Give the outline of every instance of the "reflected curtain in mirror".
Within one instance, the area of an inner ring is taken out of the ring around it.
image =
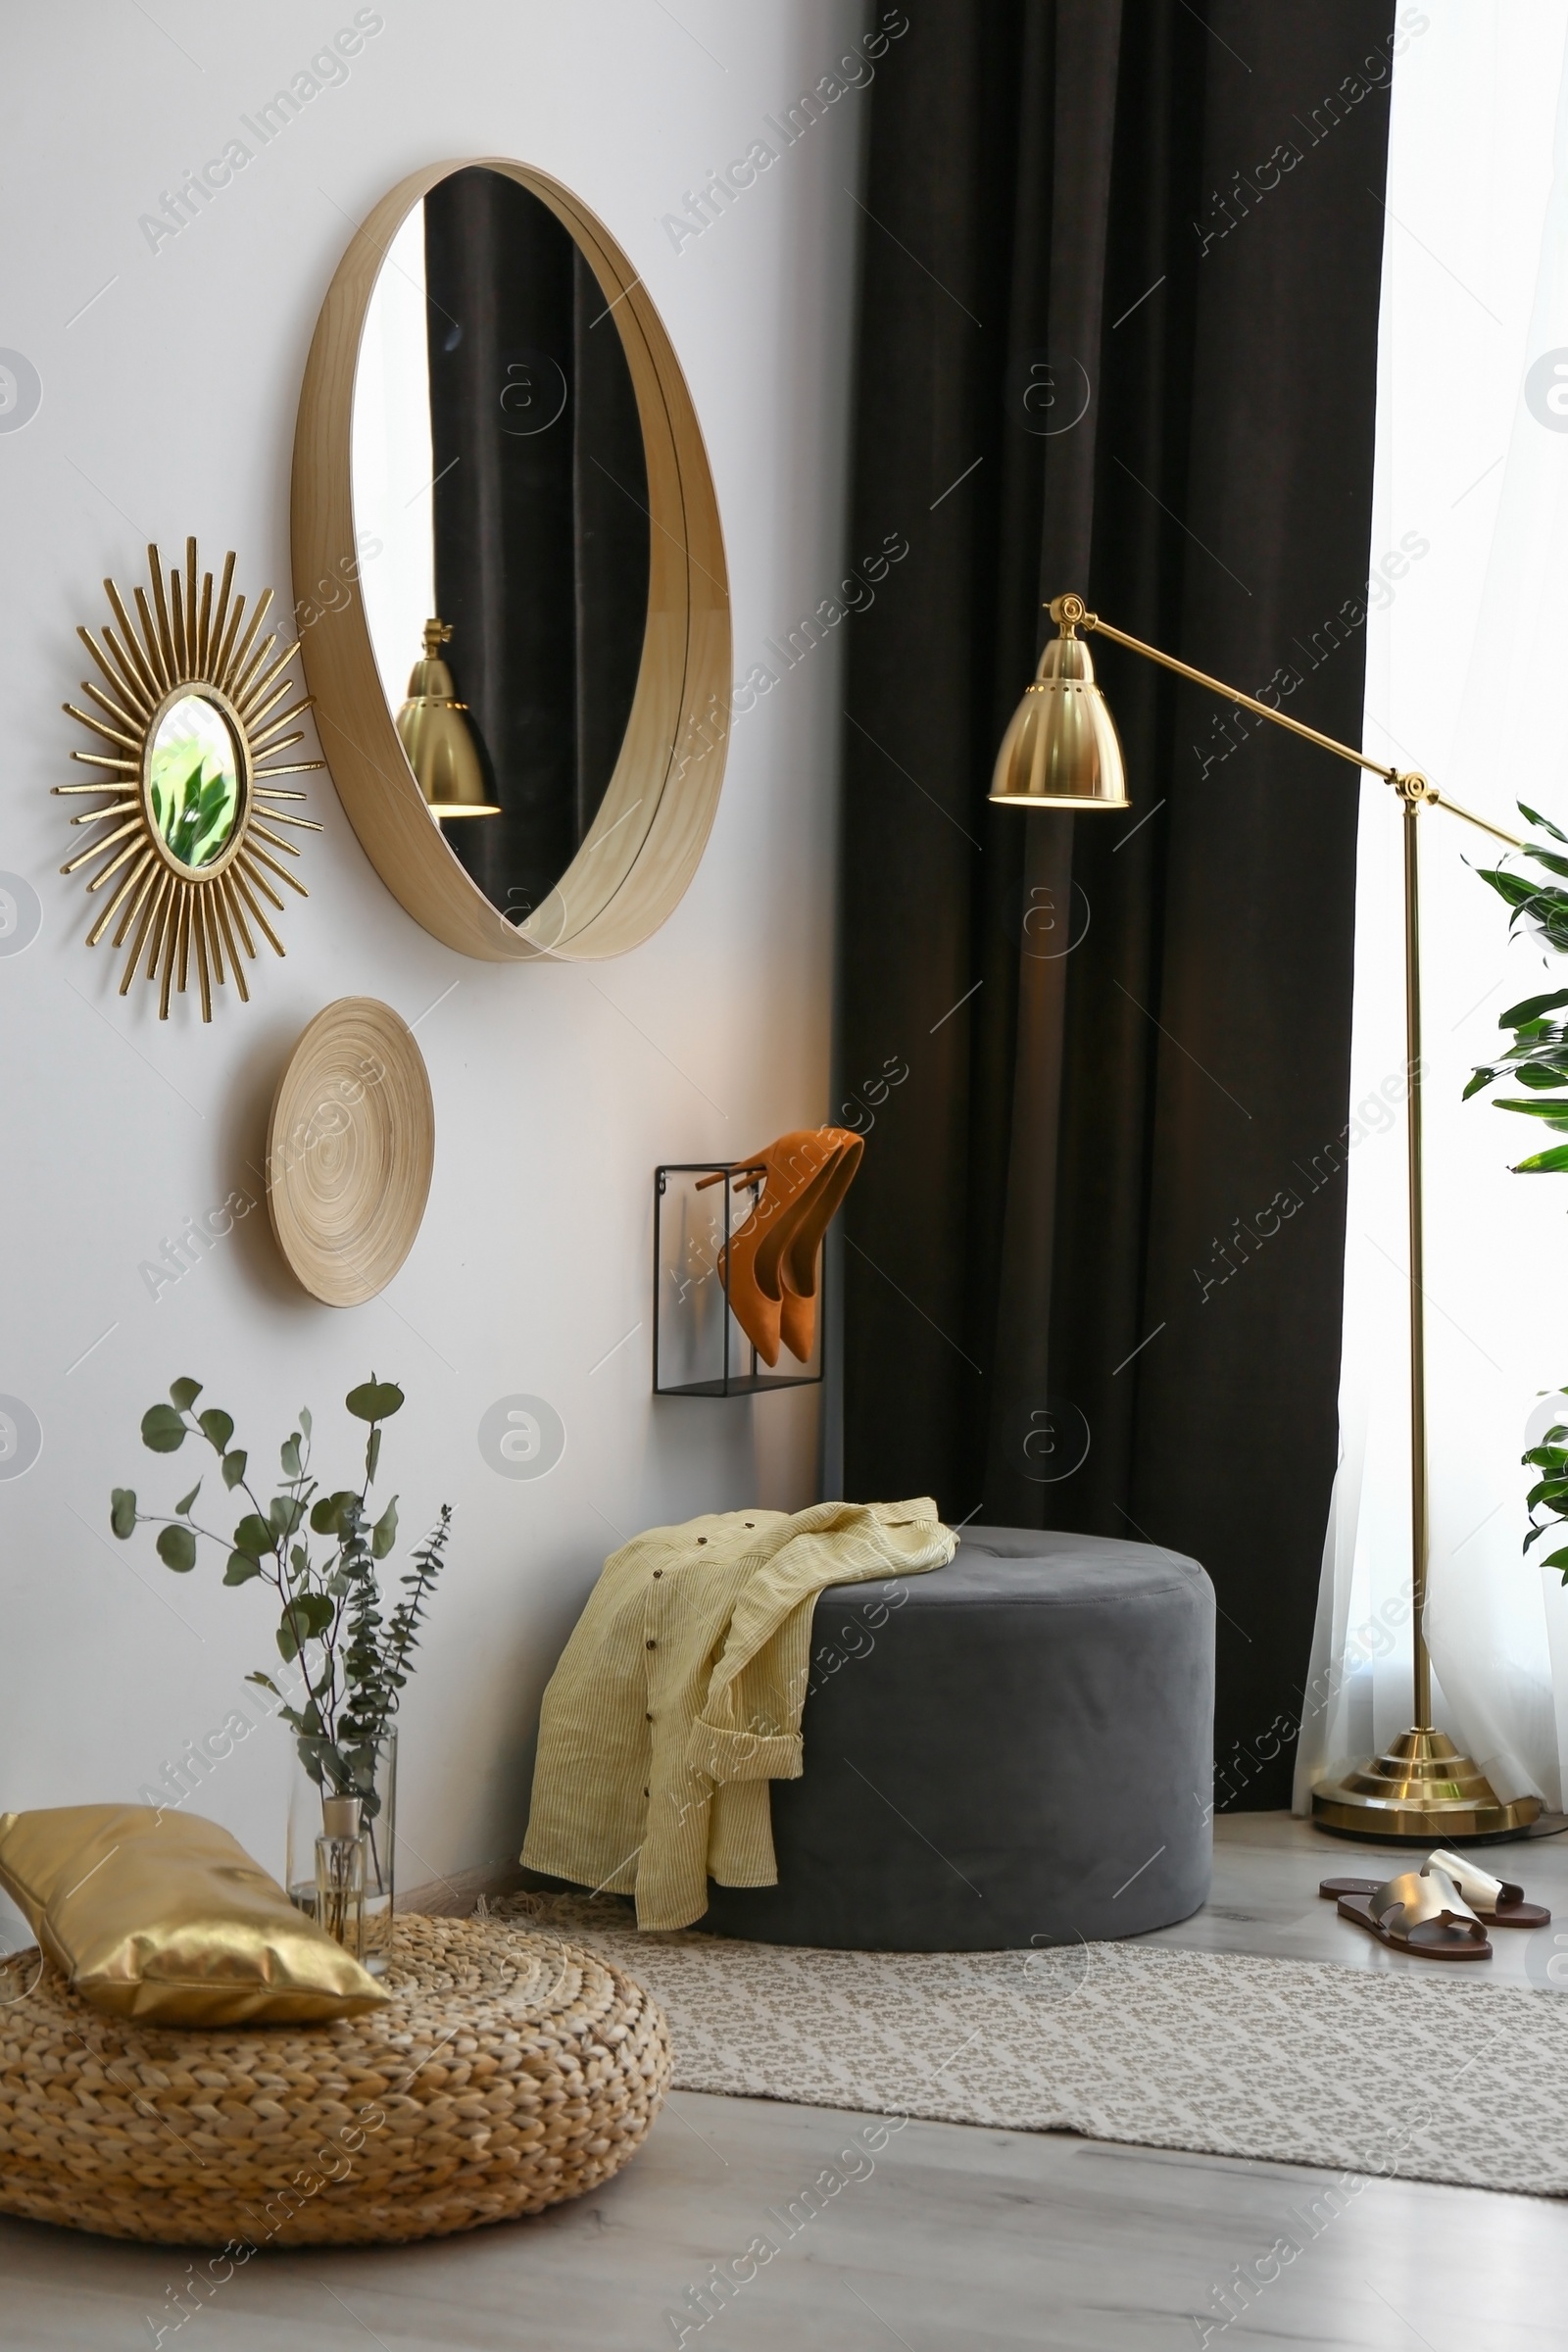
[[[612,311],[571,236],[540,199],[502,174],[478,166],[450,174],[424,198],[424,231],[435,553],[435,610],[454,632],[445,654],[494,776],[501,816],[450,824],[448,843],[494,906],[518,922],[547,899],[591,826],[617,759],[636,686],[648,594],[648,493],[637,404]]]

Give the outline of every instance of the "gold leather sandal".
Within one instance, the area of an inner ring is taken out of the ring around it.
[[[1429,1865],[1425,1871],[1405,1873],[1368,1891],[1341,1891],[1337,1905],[1341,1916],[1368,1930],[1390,1948],[1428,1958],[1450,1960],[1491,1959],[1494,1950],[1481,1923],[1443,1869]]]
[[[1532,1930],[1549,1924],[1552,1914],[1543,1906],[1525,1901],[1520,1886],[1498,1880],[1484,1872],[1474,1860],[1446,1849],[1435,1849],[1422,1867],[1424,1873],[1435,1867],[1444,1872],[1475,1915],[1488,1926]],[[1320,1883],[1320,1895],[1326,1898],[1347,1894],[1371,1894],[1377,1890],[1377,1883],[1366,1879],[1327,1879]]]
[[[1487,1927],[1532,1929],[1550,1924],[1551,1912],[1542,1905],[1525,1901],[1520,1885],[1495,1879],[1480,1869],[1474,1859],[1440,1848],[1429,1857],[1428,1870],[1435,1865],[1446,1873],[1467,1903]]]

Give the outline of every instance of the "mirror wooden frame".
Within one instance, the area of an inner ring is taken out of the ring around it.
[[[431,815],[408,763],[376,663],[361,594],[322,608],[301,631],[301,650],[322,750],[339,796],[366,853],[396,899],[428,931],[458,952],[488,961],[608,958],[642,943],[668,917],[694,877],[714,817],[727,751],[732,654],[727,568],[712,474],[685,378],[653,302],[624,253],[581,201],[552,177],[514,161],[487,157],[433,164],[406,177],[371,210],[341,260],[321,309],[304,375],[295,440],[292,486],[292,562],[301,602],[357,578],[351,455],[353,391],[366,317],[387,247],[412,207],[448,174],[476,165],[507,175],[541,200],[572,235],[617,318],[643,428],[650,527],[648,616],[634,699],[617,762],[588,835],[555,889],[520,926],[508,919],[467,875]]]

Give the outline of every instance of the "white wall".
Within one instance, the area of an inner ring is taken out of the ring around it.
[[[0,441],[6,691],[0,715],[0,867],[29,879],[43,906],[40,936],[0,962],[4,1235],[0,1380],[42,1423],[42,1454],[24,1477],[0,1480],[0,1805],[125,1799],[228,1713],[247,1668],[269,1663],[273,1618],[263,1590],[223,1591],[214,1559],[182,1579],[107,1533],[109,1487],[126,1482],[168,1506],[189,1481],[138,1444],[138,1416],[181,1373],[202,1378],[260,1455],[309,1401],[330,1465],[346,1388],[372,1368],[409,1392],[386,1453],[409,1521],[458,1505],[452,1564],[403,1719],[404,1884],[514,1850],[539,1693],[605,1552],[640,1527],[754,1500],[798,1507],[816,1494],[818,1390],[757,1402],[653,1401],[649,1353],[652,1168],[659,1159],[741,1155],[780,1129],[827,1116],[838,642],[822,645],[738,725],[710,851],[682,907],[643,950],[603,966],[498,968],[454,956],[407,917],[371,870],[324,776],[307,779],[326,830],[304,860],[311,896],[285,915],[286,960],[256,967],[253,1004],[222,1002],[210,1029],[189,998],[161,1026],[151,989],[118,998],[119,959],[86,946],[82,884],[59,879],[70,804],[49,797],[82,732],[59,711],[85,667],[74,627],[103,618],[101,577],[142,578],[145,541],[239,553],[238,584],[289,594],[288,485],[296,395],[318,306],[353,224],[393,181],[430,158],[504,155],[535,163],[582,194],[644,271],[688,374],[716,477],[732,576],[737,672],[831,589],[842,570],[856,179],[867,100],[851,91],[716,223],[676,249],[661,218],[834,64],[861,24],[855,0],[685,1],[672,13],[652,0],[389,0],[344,83],[323,90],[176,236],[151,250],[138,221],[353,19],[351,0],[277,0],[264,12],[97,0],[74,9],[8,13],[4,158],[8,236],[0,339],[38,369],[42,408]],[[253,1179],[272,1084],[300,1029],[329,1000],[364,992],[420,1025],[438,1111],[438,1166],[421,1237],[385,1296],[348,1313],[311,1302],[281,1268],[262,1210],[156,1299],[137,1271],[182,1224]],[[268,1724],[215,1772],[198,1804],[280,1868],[286,1735]],[[497,1477],[475,1443],[481,1414],[512,1391],[550,1398],[568,1432],[563,1462],[537,1484]]]

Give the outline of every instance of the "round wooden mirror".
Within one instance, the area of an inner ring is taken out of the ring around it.
[[[324,300],[305,373],[294,452],[292,531],[299,635],[323,751],[341,800],[372,864],[407,910],[453,949],[491,961],[612,956],[640,943],[667,917],[691,881],[712,823],[727,749],[731,651],[726,564],[711,474],[684,376],[647,291],[605,227],[559,182],[513,161],[429,166],[390,191],[356,233]]]

